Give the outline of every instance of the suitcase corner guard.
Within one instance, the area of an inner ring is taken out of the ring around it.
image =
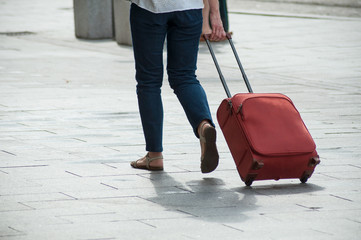
[[[249,173],[244,180],[243,178],[241,179],[245,182],[246,186],[251,186],[253,182],[257,177],[258,174],[256,173]],[[264,165],[264,163],[263,162],[259,160],[253,159],[253,164],[252,162],[251,169],[253,170],[257,170],[261,169]]]
[[[253,161],[251,169],[253,170],[257,170],[261,169],[264,165],[265,164],[261,161],[254,159],[253,160]]]
[[[320,160],[318,156],[316,157],[312,157],[309,162],[308,166],[310,167],[314,167],[319,164],[320,164],[321,161]]]

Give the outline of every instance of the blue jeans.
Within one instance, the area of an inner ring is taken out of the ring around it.
[[[202,120],[208,120],[214,126],[208,104],[206,95],[195,74],[200,36],[202,29],[202,9],[155,14],[132,4],[131,6],[130,19],[136,71],[137,91],[138,103],[146,144],[146,151],[155,152],[163,152],[162,142],[163,130],[163,108],[161,96],[161,90],[163,79],[163,50],[165,39],[167,37],[167,69],[168,79],[170,86],[174,91],[184,110],[196,136],[199,137],[197,131],[198,126]]]

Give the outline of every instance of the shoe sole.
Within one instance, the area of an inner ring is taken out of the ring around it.
[[[203,134],[205,139],[205,149],[203,157],[201,160],[201,172],[204,173],[209,173],[213,171],[217,168],[219,161],[219,157],[216,145],[216,132],[215,128],[211,127],[209,127],[205,129]]]

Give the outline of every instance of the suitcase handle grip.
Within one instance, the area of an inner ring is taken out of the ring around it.
[[[212,34],[204,34],[203,37],[205,40],[215,65],[224,88],[228,98],[231,98],[232,96],[227,85],[224,77],[221,71],[220,67],[216,58],[212,47],[209,40],[211,35]],[[231,34],[227,32],[226,36],[229,42],[233,52],[236,59],[244,81],[246,85],[249,92],[249,93],[253,93],[253,91],[249,82],[246,74],[240,60],[232,40]]]

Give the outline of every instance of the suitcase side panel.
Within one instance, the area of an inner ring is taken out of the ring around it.
[[[297,178],[299,179],[303,178],[306,173],[309,176],[306,178],[310,178],[316,166],[319,163],[317,151],[312,152],[314,153],[292,156],[275,157],[269,156],[260,156],[254,153],[254,157],[259,161],[263,163],[263,167],[260,169],[252,171],[253,174],[256,174],[255,180],[263,180],[272,179],[276,180],[283,179]]]
[[[246,178],[252,166],[253,158],[251,150],[249,144],[241,126],[238,121],[237,116],[232,108],[229,104],[230,99],[226,99],[222,101],[222,102],[217,111],[217,119],[226,141],[239,173],[242,180]]]
[[[237,94],[233,99],[233,106],[238,116],[240,122],[251,146],[252,150],[260,154],[269,156],[296,155],[312,153],[316,147],[314,142],[299,113],[289,98],[281,94]]]

